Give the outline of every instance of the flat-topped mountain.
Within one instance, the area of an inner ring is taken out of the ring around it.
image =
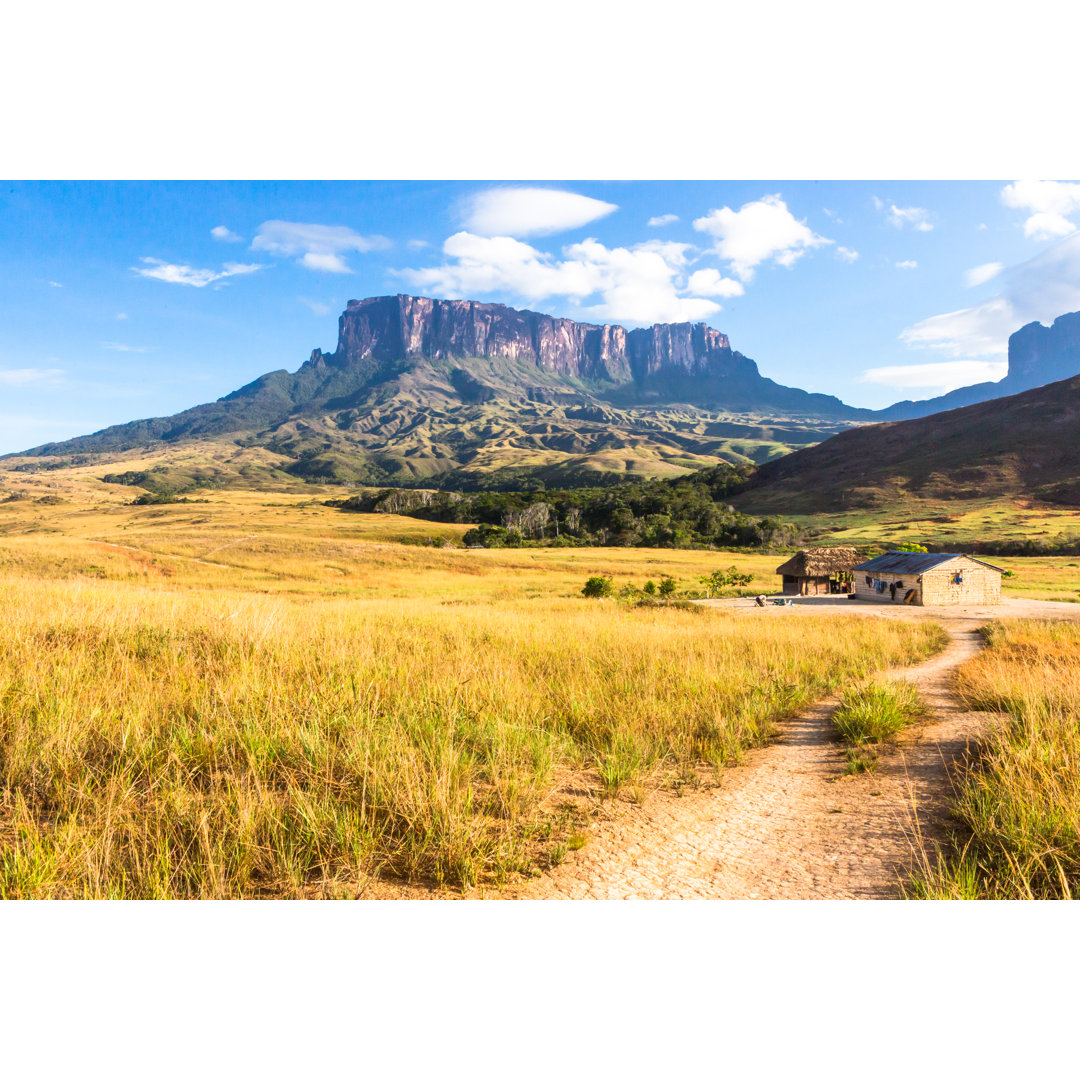
[[[339,319],[337,348],[330,354],[318,349],[295,371],[272,371],[220,399],[168,417],[140,420],[27,452],[34,457],[118,452],[208,441],[269,452],[280,474],[306,479],[406,486],[514,486],[539,481],[564,485],[634,476],[673,476],[722,461],[760,464],[868,421],[925,414],[999,396],[1080,371],[1080,313],[1062,316],[1050,327],[1030,323],[1010,338],[1008,377],[923,402],[904,402],[879,412],[852,408],[835,397],[784,386],[762,376],[753,360],[732,349],[728,336],[703,324],[675,323],[630,330],[616,325],[595,325],[496,304],[395,295],[350,301]]]
[[[1008,344],[1008,372],[1000,381],[974,384],[931,399],[899,402],[877,414],[878,418],[888,420],[915,418],[1019,393],[1080,374],[1080,311],[1059,316],[1049,328],[1038,322],[1029,323],[1011,335]]]
[[[338,346],[332,354],[318,349],[294,372],[272,371],[223,398],[168,417],[135,421],[78,438],[35,448],[30,455],[115,452],[159,444],[221,437],[278,452],[288,473],[309,478],[402,484],[438,483],[452,474],[492,474],[566,481],[578,474],[675,474],[720,460],[760,461],[821,438],[872,415],[832,397],[783,386],[761,375],[755,362],[733,349],[726,335],[703,324],[675,323],[630,330],[614,325],[594,325],[501,305],[396,295],[349,302],[339,321]]]

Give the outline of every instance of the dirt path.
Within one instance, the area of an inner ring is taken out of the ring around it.
[[[836,702],[831,699],[782,724],[780,735],[767,746],[751,752],[745,765],[727,771],[713,791],[679,797],[659,791],[640,809],[617,803],[611,817],[594,828],[588,843],[547,876],[507,894],[522,898],[786,898],[897,898],[922,846],[931,851],[943,837],[940,824],[950,788],[949,770],[972,738],[984,731],[994,716],[962,711],[951,689],[955,669],[981,647],[978,627],[988,619],[981,611],[954,611],[944,621],[952,639],[945,650],[924,664],[888,673],[914,682],[931,710],[930,721],[908,731],[896,747],[883,751],[877,772],[846,776],[844,751],[833,735],[830,718]],[[1058,617],[1077,617],[1076,605],[1058,605]],[[993,615],[1047,614],[1043,611],[998,610]],[[894,615],[871,608],[866,614]]]
[[[235,569],[229,565],[210,561],[200,558],[157,552],[128,545],[90,539],[86,539],[87,543],[135,552],[156,559],[170,559],[195,563],[225,569]],[[231,545],[222,545],[223,548]],[[219,548],[214,550],[223,550]]]

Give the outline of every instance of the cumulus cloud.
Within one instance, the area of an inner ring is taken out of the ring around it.
[[[899,261],[894,264],[896,268],[905,269],[913,269],[917,268],[918,264],[916,260],[902,260],[904,261]]]
[[[1033,258],[1001,273],[1002,287],[998,294],[981,304],[932,317],[905,329],[900,337],[910,345],[938,350],[957,357],[1003,357],[1007,355],[1007,338],[1022,326],[1035,320],[1049,325],[1058,315],[1080,309],[1080,233],[1074,233]]]
[[[934,363],[877,367],[864,371],[857,381],[907,389],[919,389],[943,393],[965,386],[980,382],[1001,380],[1007,372],[1007,363],[1002,361],[954,360]]]
[[[1030,211],[1024,225],[1025,235],[1038,240],[1049,239],[1067,235],[1078,228],[1068,217],[1080,210],[1080,183],[1049,181],[1027,180],[1010,183],[1001,192],[1002,203],[1008,207]]]
[[[466,231],[486,237],[545,235],[581,227],[606,216],[618,209],[617,205],[568,191],[525,187],[506,187],[480,192],[464,200],[460,208],[460,215]]]
[[[706,268],[694,272],[690,276],[687,283],[688,291],[704,295],[729,298],[743,295],[745,290],[742,284],[738,280],[724,276],[714,268]]]
[[[251,245],[252,249],[287,256],[299,256],[297,262],[308,269],[334,273],[349,273],[353,272],[343,257],[352,253],[365,253],[390,247],[390,241],[379,235],[364,236],[347,227],[318,224],[270,220],[261,224]]]
[[[876,209],[886,212],[886,220],[899,230],[909,225],[918,231],[932,231],[934,227],[929,220],[929,212],[926,208],[914,207],[900,207],[891,202],[886,202],[875,196],[873,200]]]
[[[745,282],[752,280],[756,267],[768,260],[789,267],[808,251],[834,242],[814,233],[803,221],[799,221],[792,215],[780,195],[767,195],[760,200],[746,203],[737,212],[729,207],[714,209],[692,223],[694,228],[713,237],[715,242],[713,251],[728,263],[736,276]]]
[[[999,262],[990,262],[972,268],[965,272],[964,277],[965,287],[973,287],[983,284],[997,276],[1003,268],[1003,264]]]
[[[219,225],[211,229],[211,234],[213,238],[219,241],[233,243],[243,242],[243,238],[223,225]]]
[[[459,299],[505,292],[532,304],[555,296],[569,298],[577,307],[577,316],[635,324],[702,320],[722,309],[710,296],[735,296],[742,292],[741,283],[699,270],[686,279],[690,245],[655,240],[628,247],[609,248],[593,238],[562,248],[559,258],[509,236],[485,237],[462,231],[446,239],[442,249],[447,261],[435,267],[397,270],[396,274],[417,289]]]
[[[64,373],[64,369],[54,368],[12,368],[10,369],[0,369],[0,385],[21,387],[37,383],[56,383]]]
[[[859,257],[859,253],[856,251],[843,246],[837,246],[836,253],[838,257],[847,262],[855,262]]]
[[[142,267],[131,267],[133,271],[141,276],[176,284],[182,284],[200,288],[229,277],[250,274],[264,268],[262,264],[225,263],[222,270],[198,269],[185,264],[172,264],[153,257],[143,257],[139,260],[146,265]]]
[[[679,216],[673,213],[668,213],[656,216],[650,218],[647,223],[647,227],[663,227],[675,223],[679,221]]]

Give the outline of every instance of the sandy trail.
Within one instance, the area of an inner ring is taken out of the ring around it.
[[[993,617],[1010,616],[1080,618],[1080,605],[1008,600],[999,608],[898,610],[870,605],[855,610],[868,617],[939,618],[951,633],[948,648],[925,663],[888,673],[914,682],[930,709],[929,721],[907,731],[895,747],[883,750],[877,772],[845,776],[845,755],[830,726],[836,699],[829,699],[782,723],[779,736],[767,746],[750,752],[745,765],[725,771],[717,788],[701,794],[656,793],[639,809],[621,803],[593,831],[586,846],[545,877],[506,894],[522,898],[668,899],[673,898],[897,898],[922,849],[932,851],[943,838],[942,821],[951,786],[950,769],[971,741],[995,721],[992,715],[964,711],[951,691],[956,668],[982,647],[977,628]],[[780,618],[828,610],[853,612],[850,601],[814,603],[775,611]]]

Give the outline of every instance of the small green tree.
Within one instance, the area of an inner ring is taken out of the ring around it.
[[[895,546],[894,550],[902,552],[927,553],[927,547],[914,542],[906,542]]]
[[[643,591],[646,595],[653,596],[657,594],[657,584],[651,579],[644,584]]]
[[[666,598],[671,596],[675,593],[677,585],[675,579],[665,574],[661,580],[659,587],[659,595]]]
[[[611,577],[597,576],[592,576],[587,581],[582,591],[583,596],[591,598],[599,598],[608,597],[613,594],[613,585]]]

